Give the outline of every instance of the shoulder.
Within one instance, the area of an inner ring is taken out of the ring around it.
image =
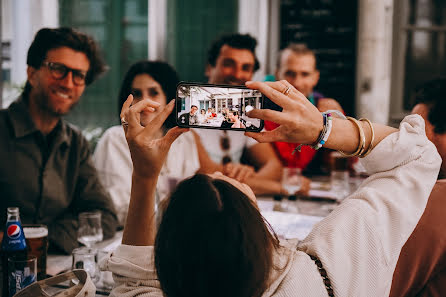
[[[317,102],[317,108],[322,112],[329,110],[338,110],[342,112],[344,111],[339,103],[339,102],[332,98],[319,98]]]

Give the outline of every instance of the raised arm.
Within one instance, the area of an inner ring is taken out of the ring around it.
[[[176,127],[172,129],[162,138],[156,138],[157,133],[168,116],[172,111],[174,107],[174,99],[169,103],[156,118],[155,118],[145,127],[141,126],[140,121],[140,114],[143,110],[152,111],[156,108],[159,108],[159,104],[149,99],[144,99],[130,107],[133,98],[131,94],[124,104],[121,113],[121,119],[128,122],[128,126],[124,125],[124,128],[132,159],[133,164],[132,185],[131,196],[128,213],[124,229],[122,243],[127,245],[140,246],[148,246],[153,245],[155,236],[155,193],[158,176],[165,161],[171,145],[176,138],[189,129],[184,129]]]
[[[335,296],[383,296],[389,293],[393,273],[401,248],[411,233],[424,210],[427,199],[437,176],[441,160],[434,145],[425,136],[424,122],[421,117],[412,115],[405,118],[398,130],[383,125],[373,124],[375,134],[374,149],[362,162],[371,176],[351,195],[327,217],[315,226],[307,238],[300,244],[299,249],[320,259],[331,281]],[[321,114],[305,100],[302,94],[293,89],[289,95],[294,97],[294,101],[281,93],[289,86],[282,81],[268,84],[260,83],[247,84],[250,87],[257,88],[271,99],[284,108],[282,115],[266,110],[253,111],[250,116],[274,121],[282,125],[275,130],[258,134],[249,134],[260,141],[273,141],[278,140],[313,144],[324,126]],[[324,146],[349,153],[356,151],[359,143],[358,128],[350,121],[334,118],[332,132]],[[370,129],[365,123],[362,127],[365,134],[367,149],[371,141]]]

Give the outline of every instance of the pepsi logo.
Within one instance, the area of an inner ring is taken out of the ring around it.
[[[9,238],[16,239],[21,235],[21,229],[19,225],[15,224],[11,224],[7,229],[7,234]]]

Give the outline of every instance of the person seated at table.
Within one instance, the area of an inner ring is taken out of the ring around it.
[[[212,108],[208,108],[206,114],[206,118],[208,119],[212,119],[213,117],[212,112]]]
[[[206,115],[206,111],[205,109],[201,109],[200,112],[201,113],[197,115],[198,123],[199,124],[203,124],[207,122]]]
[[[217,173],[206,175],[198,174],[180,183],[166,201],[159,227],[155,227],[155,185],[171,144],[188,129],[175,127],[161,138],[157,132],[175,106],[170,102],[145,128],[139,124],[139,112],[148,112],[159,105],[151,100],[145,100],[131,106],[133,100],[130,95],[122,107],[121,115],[129,124],[124,127],[134,166],[129,214],[124,230],[122,244],[99,266],[113,272],[116,283],[110,296],[140,296],[144,294],[152,296],[358,296],[385,296],[389,294],[392,276],[401,249],[421,216],[439,171],[441,160],[434,146],[425,135],[423,119],[418,115],[410,115],[403,120],[399,130],[387,126],[333,118],[331,132],[324,146],[351,154],[363,156],[371,152],[362,160],[371,176],[334,211],[315,226],[311,232],[297,247],[279,241],[258,210],[255,196],[249,186]],[[311,144],[319,137],[324,125],[323,116],[303,95],[294,88],[286,95],[282,93],[289,85],[284,81],[269,83],[254,82],[246,83],[247,87],[258,90],[283,108],[282,112],[267,110],[252,110],[250,117],[277,122],[282,125],[273,131],[246,134],[261,142],[284,141]],[[363,131],[365,139],[359,137],[359,131]]]
[[[20,217],[23,224],[46,224],[48,228],[48,237],[51,251],[69,253],[80,244],[77,242],[78,216],[81,212],[99,211],[101,215],[104,239],[114,236],[117,225],[117,218],[113,203],[100,182],[93,164],[89,144],[79,129],[67,122],[64,118],[80,100],[85,88],[96,80],[106,69],[97,43],[92,37],[71,28],[42,28],[36,34],[29,48],[27,56],[27,80],[22,94],[6,109],[0,110],[0,152],[1,156],[0,169],[0,224],[4,225],[6,221],[7,207],[20,207]]]
[[[306,97],[322,112],[329,110],[338,110],[343,112],[341,105],[335,100],[331,98],[327,98],[315,89],[319,81],[320,75],[317,58],[315,52],[303,44],[290,43],[285,49],[281,50],[277,58],[275,77],[278,80],[286,80]],[[318,151],[309,146],[302,147],[300,151],[294,151],[299,144],[283,142],[273,142],[274,149],[284,166],[301,168],[306,175],[315,175],[327,173],[329,156],[330,151],[322,149]],[[277,123],[265,121],[265,130],[273,130],[278,127]]]
[[[103,135],[97,145],[94,154],[94,163],[99,173],[100,180],[112,198],[117,210],[120,224],[124,225],[130,198],[132,164],[131,157],[122,127],[115,126],[108,129]],[[239,164],[229,168],[213,162],[209,157],[202,146],[200,137],[192,132],[183,135],[176,140],[169,153],[157,184],[157,192],[159,199],[164,198],[170,190],[171,183],[193,175],[198,171],[206,173],[217,170],[243,181],[251,175],[252,171],[249,167]],[[175,98],[176,86],[179,81],[178,74],[168,63],[153,61],[141,61],[132,65],[127,72],[122,83],[118,99],[119,112],[128,95],[132,94],[135,104],[144,99],[149,98],[160,105],[156,112],[142,112],[140,119],[142,125],[149,123],[168,102],[168,98]],[[160,137],[165,134],[168,130],[176,125],[174,111],[169,118],[157,132]],[[192,109],[196,108],[195,104]]]
[[[443,113],[446,109],[446,78],[438,78],[426,82],[417,88],[414,95],[416,104],[412,109],[412,113],[421,115],[425,121],[425,128],[428,139],[433,142],[442,158],[442,163],[438,179],[433,189],[424,212],[415,229],[403,247],[394,273],[390,297],[429,296],[434,297],[446,296],[446,236],[445,232],[446,226],[446,220],[444,216],[446,212],[446,205],[445,201],[446,193],[446,118]]]

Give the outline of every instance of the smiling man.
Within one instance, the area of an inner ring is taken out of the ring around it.
[[[91,160],[88,142],[76,128],[64,121],[61,117],[68,114],[79,101],[86,86],[94,81],[107,68],[100,56],[98,48],[93,39],[86,35],[69,28],[50,29],[44,28],[37,33],[29,49],[27,59],[27,80],[23,94],[5,110],[0,110],[0,151],[2,159],[0,163],[0,224],[4,224],[6,219],[6,207],[19,206],[22,223],[42,223],[48,225],[50,245],[68,253],[77,246],[77,217],[80,212],[91,211],[100,211],[102,215],[102,226],[105,238],[111,237],[114,233],[117,225],[117,220],[112,202],[99,182],[96,171]]]

